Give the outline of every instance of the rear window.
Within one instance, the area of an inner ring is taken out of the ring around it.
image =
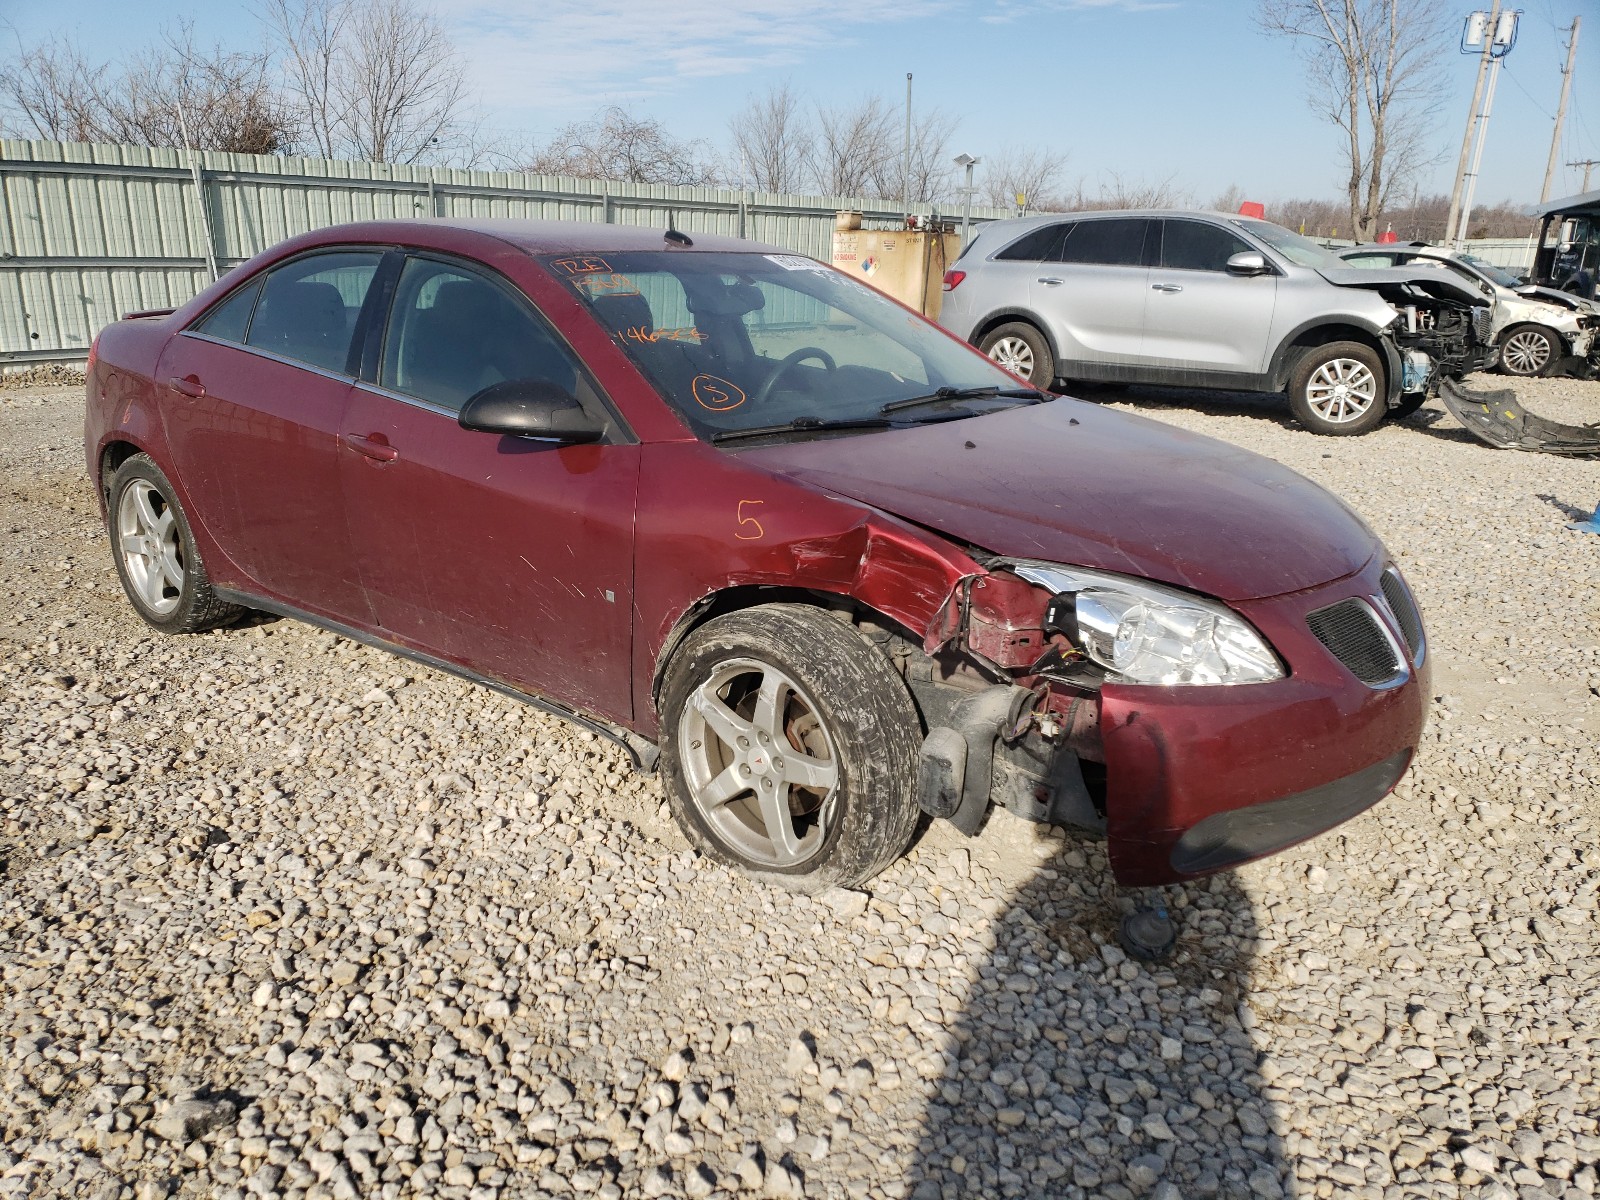
[[[1001,261],[1054,261],[1064,238],[1071,228],[1071,224],[1053,224],[1031,231],[996,254],[994,258]]]

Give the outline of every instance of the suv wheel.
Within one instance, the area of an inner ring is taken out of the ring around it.
[[[1289,391],[1290,406],[1296,419],[1311,432],[1325,435],[1346,436],[1365,433],[1378,425],[1387,415],[1383,369],[1376,351],[1365,345],[1354,341],[1340,341],[1313,348],[1303,355],[1291,377]]]
[[[1034,387],[1049,391],[1054,382],[1055,365],[1048,342],[1037,328],[1024,322],[1010,322],[994,328],[981,340],[979,348],[1001,367],[1024,379]]]
[[[801,606],[767,605],[724,615],[695,630],[673,657],[663,686],[663,780],[670,808],[689,840],[708,856],[794,890],[811,891],[858,884],[881,872],[903,852],[916,827],[920,810],[913,794],[921,727],[909,693],[887,659],[847,625],[828,614]]]
[[[1543,376],[1560,356],[1560,344],[1556,335],[1547,328],[1532,324],[1525,324],[1514,327],[1508,331],[1501,343],[1499,362],[1500,369],[1506,374],[1524,377]]]

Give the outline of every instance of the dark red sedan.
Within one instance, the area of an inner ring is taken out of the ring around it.
[[[907,309],[819,263],[752,242],[598,224],[433,221],[354,224],[297,237],[243,265],[176,312],[131,317],[106,329],[90,358],[86,449],[129,600],[149,624],[174,634],[219,626],[249,608],[296,617],[515,694],[615,739],[646,769],[660,761],[670,805],[704,852],[792,886],[852,885],[873,876],[903,852],[923,811],[974,833],[994,803],[1029,818],[1103,831],[1118,881],[1146,885],[1202,875],[1287,847],[1368,808],[1403,776],[1423,726],[1427,667],[1421,618],[1403,579],[1372,532],[1338,500],[1277,463],[1161,424],[1034,391]]]

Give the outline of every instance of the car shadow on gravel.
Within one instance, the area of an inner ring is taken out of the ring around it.
[[[1055,847],[995,921],[992,951],[979,968],[958,1023],[946,1030],[945,1069],[930,1095],[906,1194],[918,1200],[975,1196],[1077,1196],[1115,1199],[1285,1196],[1290,1177],[1280,1140],[1281,1124],[1263,1095],[1262,1061],[1251,1033],[1253,1018],[1244,1001],[1257,941],[1251,903],[1231,873],[1137,897],[1140,905],[1164,898],[1180,931],[1176,950],[1164,963],[1129,961],[1116,939],[1121,915],[1135,907],[1134,895],[1112,886],[1103,846],[1070,838]]]

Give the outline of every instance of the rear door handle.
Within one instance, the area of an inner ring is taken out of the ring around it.
[[[1040,277],[1036,282],[1050,286],[1058,286],[1064,283],[1063,279],[1055,277]]]
[[[1157,283],[1152,285],[1152,290],[1168,294],[1173,294],[1180,293],[1183,289],[1181,285],[1166,283]]]
[[[169,388],[185,396],[192,398],[198,398],[206,395],[206,389],[197,376],[192,375],[182,378],[169,378]]]
[[[379,463],[387,463],[398,459],[398,451],[388,443],[382,434],[363,435],[351,434],[341,434],[340,439],[347,447],[364,456]]]

